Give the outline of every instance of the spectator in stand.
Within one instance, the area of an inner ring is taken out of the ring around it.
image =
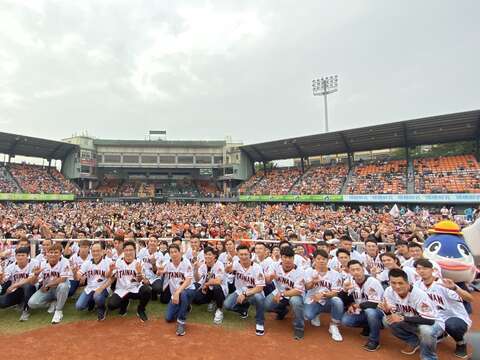
[[[406,160],[393,160],[391,161],[377,161],[359,164],[355,167],[354,174],[349,183],[346,192],[349,194],[402,194],[406,193],[407,181],[407,164]]]
[[[433,158],[417,159],[414,161],[415,171],[415,191],[421,193],[480,193],[480,166],[473,155],[461,155],[459,156],[453,156]]]
[[[60,194],[76,192],[77,190],[74,185],[66,180],[60,172],[53,168],[35,165],[19,164],[10,164],[10,172],[17,181],[24,192],[31,193],[53,193]]]
[[[296,168],[288,168],[286,169],[275,169],[268,171],[263,178],[256,183],[250,188],[249,193],[255,195],[284,195],[289,193],[292,187],[297,181],[301,175],[301,171]]]
[[[297,183],[293,187],[290,193],[296,195],[332,194],[339,194],[346,179],[348,171],[348,167],[342,163],[337,165],[322,166],[316,167],[312,167],[308,170],[305,173]]]

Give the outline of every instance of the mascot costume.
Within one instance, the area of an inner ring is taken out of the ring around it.
[[[462,232],[459,226],[454,222],[446,220],[434,225],[433,229],[428,230],[430,235],[426,240],[424,244],[424,256],[429,259],[436,261],[442,269],[442,276],[450,279],[457,283],[465,282],[470,283],[475,279],[477,271],[475,264],[474,256],[480,255],[480,220],[467,228]]]

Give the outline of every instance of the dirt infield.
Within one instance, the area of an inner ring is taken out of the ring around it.
[[[401,343],[390,335],[388,330],[382,332],[381,348],[378,352],[370,353],[362,350],[361,346],[366,340],[359,335],[359,329],[341,329],[345,339],[341,344],[333,342],[327,332],[328,316],[322,316],[322,327],[316,329],[307,324],[304,341],[293,341],[290,320],[276,321],[269,314],[266,324],[266,336],[257,337],[252,326],[242,330],[202,324],[188,324],[186,337],[175,337],[175,324],[168,324],[161,320],[152,320],[144,324],[135,318],[112,318],[100,323],[93,321],[83,321],[60,325],[49,325],[43,328],[14,335],[0,335],[1,359],[56,359],[82,360],[89,359],[141,360],[146,359],[281,359],[317,359],[321,358],[358,359],[415,359],[419,356],[409,357],[400,353]],[[454,342],[449,339],[439,345],[440,359],[453,359]],[[479,330],[480,319],[479,314],[480,306],[475,306],[474,329]]]

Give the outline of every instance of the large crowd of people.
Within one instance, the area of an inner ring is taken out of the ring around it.
[[[20,186],[23,192],[30,193],[42,193],[49,194],[53,193],[57,194],[72,193],[74,188],[57,170],[46,166],[33,165],[27,164],[10,164],[8,169]]]
[[[415,171],[415,191],[422,193],[480,193],[480,166],[473,155],[461,155],[459,156],[450,156],[446,157],[417,159],[414,161]]]
[[[246,319],[250,307],[255,307],[255,334],[261,337],[269,332],[264,313],[273,312],[280,321],[292,310],[292,336],[298,340],[303,339],[306,321],[320,327],[320,313],[330,313],[328,332],[333,341],[343,342],[342,328],[359,327],[366,338],[363,348],[368,351],[380,350],[382,328],[386,327],[405,344],[402,353],[411,354],[419,351],[422,359],[436,359],[437,340],[449,334],[456,343],[455,355],[467,358],[465,335],[471,325],[470,313],[472,298],[467,284],[460,285],[442,276],[437,263],[424,257],[422,244],[428,235],[427,230],[440,220],[452,217],[453,211],[430,211],[426,208],[402,209],[401,215],[394,216],[385,208],[361,207],[357,209],[346,207],[335,209],[311,204],[246,206],[238,204],[211,204],[74,202],[76,203],[0,204],[0,240],[0,256],[2,260],[0,308],[18,304],[23,310],[20,320],[27,321],[40,308],[49,308],[54,324],[62,321],[66,299],[74,296],[76,310],[96,309],[99,322],[105,320],[107,310],[126,314],[130,302],[138,300],[136,312],[141,321],[148,321],[148,303],[155,300],[167,304],[165,320],[177,324],[176,335],[184,336],[190,306],[207,303],[215,324],[222,324],[225,311],[233,311]],[[468,223],[480,216],[480,209],[475,209]],[[465,217],[454,217],[461,226],[468,224]]]
[[[18,192],[18,188],[15,184],[8,176],[5,168],[1,167],[0,168],[0,193],[13,193]]]
[[[248,192],[253,195],[282,195],[289,194],[292,187],[298,180],[302,174],[299,168],[286,168],[284,169],[274,169],[263,174],[265,175],[251,187]]]
[[[312,167],[308,169],[298,182],[293,187],[290,192],[291,194],[298,195],[330,194],[339,194],[346,179],[348,172],[348,166],[344,164],[337,164],[335,165]]]
[[[355,167],[354,174],[351,179],[346,192],[350,194],[402,194],[406,193],[407,185],[407,164],[406,160],[392,160],[390,161],[382,161],[370,162],[363,164],[359,164]]]

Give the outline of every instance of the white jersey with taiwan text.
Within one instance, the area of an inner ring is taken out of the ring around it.
[[[232,271],[234,278],[235,286],[237,294],[241,295],[240,294],[248,289],[258,286],[265,287],[265,277],[262,269],[260,265],[255,263],[250,262],[248,267],[244,268],[239,261],[234,261]]]
[[[206,263],[201,264],[198,269],[198,273],[199,279],[198,284],[201,286],[212,279],[221,279],[221,283],[220,285],[223,291],[225,296],[228,294],[228,288],[227,279],[225,271],[224,266],[221,262],[217,260],[211,268],[208,267]],[[210,290],[213,288],[209,286]]]
[[[437,280],[428,287],[425,285],[423,281],[419,281],[414,285],[416,286],[427,293],[427,294],[436,306],[439,316],[444,322],[450,318],[455,317],[462,319],[470,328],[472,322],[466,310],[461,297],[456,292],[441,285],[442,280]]]
[[[269,277],[273,275],[276,277],[273,281],[275,286],[274,295],[280,292],[280,293],[294,289],[295,289],[301,292],[300,297],[304,294],[305,289],[304,270],[296,265],[294,265],[294,268],[287,272],[284,269],[281,262],[273,263],[266,274]]]
[[[400,297],[390,286],[385,290],[384,297],[388,305],[392,306],[394,312],[405,317],[409,317],[420,316],[424,318],[433,320],[438,322],[443,329],[444,323],[439,316],[435,306],[426,292],[417,287],[412,286],[411,289],[404,298]]]
[[[316,294],[328,291],[341,291],[343,282],[342,275],[338,272],[334,270],[329,270],[322,275],[316,270],[312,268],[308,268],[305,273],[305,282],[308,283],[313,282],[313,288],[309,289],[306,294],[305,299],[305,303],[310,304],[315,301],[311,298]],[[325,304],[327,299],[323,299],[317,302],[323,305]]]
[[[4,277],[4,282],[10,281],[12,285],[17,283],[22,280],[27,279],[33,276],[33,270],[36,265],[35,261],[29,260],[24,268],[19,267],[16,262],[12,263],[5,268]]]
[[[177,267],[171,260],[165,264],[164,273],[164,280],[163,287],[165,290],[167,286],[169,286],[170,292],[173,295],[177,289],[181,286],[186,279],[192,279],[191,284],[186,289],[195,289],[193,278],[193,268],[189,260],[185,258],[182,258]]]
[[[112,262],[109,258],[102,258],[98,264],[94,263],[93,259],[83,262],[79,270],[79,275],[82,277],[86,277],[86,285],[83,291],[87,294],[90,294],[91,292],[96,290],[101,287],[106,283],[108,279],[106,276],[109,270],[110,266]]]
[[[358,284],[354,279],[352,283],[354,288],[349,291],[353,296],[354,300],[356,304],[360,304],[366,302],[370,302],[379,303],[383,296],[384,290],[379,280],[371,276],[366,276],[366,280],[362,284]]]
[[[142,272],[143,270],[143,263],[135,259],[131,262],[127,263],[123,257],[118,259],[115,263],[115,269],[113,273],[116,279],[115,294],[116,294],[123,298],[127,293],[138,293],[142,283],[137,280],[138,275],[136,269],[137,263],[142,264]]]
[[[61,277],[62,278],[66,278],[68,279],[72,277],[72,273],[69,260],[63,257],[61,257],[59,261],[53,266],[47,261],[43,261],[40,266],[41,268],[41,272],[39,276],[39,282],[44,285],[48,285],[51,281]]]

